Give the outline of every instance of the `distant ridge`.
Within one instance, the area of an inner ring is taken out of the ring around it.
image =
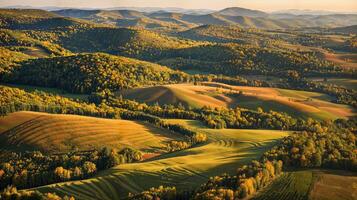
[[[143,11],[119,8],[108,10],[102,9],[96,10],[67,9],[54,11],[54,13],[67,17],[73,17],[92,21],[98,23],[115,25],[119,27],[133,27],[150,29],[176,31],[181,31],[204,25],[232,25],[244,28],[254,28],[275,30],[278,29],[284,29],[307,28],[312,27],[331,28],[355,25],[357,24],[357,15],[351,14],[340,14],[318,15],[297,15],[286,13],[268,13],[260,11],[237,7],[233,7],[214,12],[201,12],[197,13],[187,12],[182,9],[173,8],[167,9],[163,8],[155,10],[153,9],[142,9]]]
[[[244,8],[236,7],[230,7],[232,8],[227,8],[220,11],[216,12],[218,14],[230,16],[238,16],[255,17],[265,17],[269,14],[261,11],[248,9]]]

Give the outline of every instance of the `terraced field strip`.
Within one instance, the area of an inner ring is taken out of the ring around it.
[[[0,134],[2,140],[1,144],[3,149],[13,149],[17,150],[28,149],[37,149],[47,151],[66,151],[75,148],[83,150],[91,149],[106,146],[117,147],[121,148],[127,146],[153,153],[158,153],[162,152],[166,142],[175,139],[181,139],[180,135],[176,134],[157,128],[145,123],[125,120],[114,120],[72,115],[59,115],[30,112],[16,112],[0,119],[0,124],[4,124],[8,129],[3,130]],[[16,124],[16,119],[20,120]]]
[[[285,173],[270,185],[257,195],[257,196],[251,199],[256,200],[292,200],[290,199],[299,200],[308,200],[309,192],[310,188],[313,183],[313,173],[310,171],[297,171],[299,172]]]
[[[186,124],[192,128],[206,133],[209,139],[207,143],[185,150],[168,154],[164,154],[156,158],[138,163],[125,164],[117,166],[111,169],[103,171],[93,178],[86,180],[51,185],[38,188],[36,189],[42,192],[55,192],[59,194],[65,194],[69,195],[74,190],[78,191],[74,195],[76,199],[113,199],[107,194],[115,192],[118,197],[125,198],[129,192],[134,193],[149,189],[151,187],[157,187],[161,185],[176,186],[179,190],[196,188],[203,183],[207,181],[209,177],[222,174],[226,172],[232,174],[236,173],[236,168],[251,161],[253,159],[257,159],[279,139],[289,134],[290,132],[265,130],[235,130],[226,129],[218,130],[208,129],[199,122],[191,120],[175,120],[168,120],[169,123]],[[87,194],[85,190],[89,187],[95,188],[93,194],[89,197],[82,198]],[[82,188],[83,193],[79,192]]]
[[[352,172],[331,170],[306,170],[302,171],[286,172],[278,178],[271,184],[260,192],[254,197],[250,198],[253,200],[289,200],[293,199],[302,200],[354,200],[357,196],[357,174]]]

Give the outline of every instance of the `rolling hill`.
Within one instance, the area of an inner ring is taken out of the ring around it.
[[[219,42],[233,42],[241,44],[246,44],[259,45],[261,44],[261,40],[265,39],[270,36],[263,31],[256,29],[244,29],[235,25],[231,26],[215,25],[204,25],[197,27],[184,31],[180,32],[177,34],[179,37],[186,38],[194,40],[202,41]],[[264,35],[264,37],[261,36]]]
[[[180,49],[205,44],[204,42],[200,42],[189,40],[180,39],[151,31],[126,28],[95,27],[94,27],[90,28],[85,28],[76,30],[64,35],[60,35],[57,39],[54,40],[54,43],[59,44],[65,48],[77,53],[84,52],[104,52],[112,54],[127,56],[147,60],[152,60],[155,58],[159,58],[164,55],[168,50]],[[102,39],[106,37],[106,41]]]
[[[157,29],[171,31],[180,30],[202,25],[234,25],[247,28],[278,29],[284,29],[310,27],[334,27],[355,25],[357,22],[357,15],[351,14],[336,14],[332,13],[328,15],[302,15],[280,14],[269,14],[261,11],[235,7],[231,7],[215,12],[196,14],[198,13],[192,14],[164,11],[142,12],[131,10],[72,10],[74,9],[54,11],[57,14],[68,17],[72,17],[89,20],[95,22],[110,24],[115,24],[120,27],[126,27],[130,26],[143,27],[150,29]],[[137,23],[141,21],[146,23]],[[342,19],[349,19],[345,21]]]
[[[59,45],[42,39],[42,40],[35,38],[30,37],[26,32],[16,30],[4,29],[0,29],[0,46],[7,48],[10,50],[23,53],[35,57],[47,57],[51,55],[68,55],[72,53]]]
[[[131,10],[87,10],[70,9],[64,10],[54,11],[55,13],[65,17],[69,17],[78,18],[95,22],[96,23],[103,23],[108,24],[115,25],[119,27],[133,27],[153,29],[165,29],[163,28],[172,29],[179,29],[185,24],[174,20],[170,21],[163,18],[158,19],[155,17],[150,17],[143,13],[137,11]]]
[[[3,81],[14,83],[26,84],[38,86],[51,87],[62,89],[72,92],[79,93],[88,93],[98,91],[105,88],[112,90],[135,87],[141,85],[151,85],[160,82],[165,82],[178,81],[188,76],[182,72],[174,71],[166,67],[159,65],[134,59],[100,53],[93,54],[81,54],[70,56],[43,58],[23,62],[20,66],[13,69],[3,79]]]
[[[180,103],[183,105],[198,108],[203,106],[218,107],[233,107],[237,106],[254,110],[260,107],[267,111],[271,110],[285,112],[295,117],[302,117],[304,118],[311,117],[319,119],[333,119],[350,116],[354,113],[353,109],[348,106],[332,103],[332,98],[326,95],[319,93],[271,88],[250,87],[240,86],[233,86],[216,83],[204,83],[198,86],[187,84],[179,84],[141,88],[126,90],[119,93],[125,98],[134,99],[137,101],[153,104],[157,102],[160,104],[176,104]]]
[[[70,182],[50,185],[34,189],[43,192],[55,192],[62,195],[67,194],[71,194],[77,199],[106,199],[104,200],[125,198],[128,193],[137,193],[143,190],[161,185],[176,186],[179,190],[195,188],[206,181],[209,177],[226,172],[234,175],[236,167],[247,163],[249,160],[259,158],[262,152],[263,152],[274,144],[276,140],[289,134],[289,132],[264,130],[237,130],[229,129],[221,130],[207,129],[203,125],[196,121],[184,120],[168,120],[174,124],[183,124],[192,128],[206,133],[209,139],[208,143],[200,146],[185,150],[160,156],[153,159],[138,163],[128,164],[123,164],[108,170],[103,171],[93,178],[87,180]],[[90,187],[93,192],[86,192]]]
[[[357,25],[351,25],[353,26],[338,27],[330,29],[329,30],[329,31],[338,33],[351,34],[357,34]]]
[[[72,115],[61,115],[32,112],[17,112],[4,117],[0,118],[0,126],[1,150],[12,150],[16,151],[33,150],[40,150],[43,152],[50,152],[55,153],[66,152],[75,149],[82,150],[91,150],[95,148],[99,149],[103,147],[123,148],[128,147],[134,148],[150,154],[160,154],[166,151],[165,146],[166,142],[173,140],[179,140],[182,136],[160,129],[146,123],[124,120],[117,120],[105,119]]]
[[[255,17],[264,17],[268,16],[268,14],[264,12],[256,10],[246,9],[247,8],[233,7],[229,7],[231,8],[226,8],[215,13],[217,13],[222,15],[231,16],[238,16]]]
[[[61,29],[82,26],[95,26],[95,24],[91,22],[87,21],[80,20],[75,18],[66,18],[48,11],[41,10],[27,9],[0,9],[0,28],[4,28],[18,30],[24,30],[28,29],[35,30],[44,30]]]

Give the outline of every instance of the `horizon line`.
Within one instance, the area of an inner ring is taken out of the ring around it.
[[[79,7],[73,6],[75,7],[67,6],[42,6],[20,5],[12,5],[10,6],[0,6],[0,8],[16,9],[16,7],[19,7],[19,9],[27,9],[26,6],[29,9],[38,9],[49,8],[54,7],[52,8],[71,9],[92,10],[103,10],[117,8],[133,8],[142,9],[146,8],[151,9],[157,8],[155,9],[172,9],[193,10],[201,10],[214,11],[218,11],[223,10],[229,8],[240,8],[252,10],[257,11],[272,13],[272,12],[285,11],[293,11],[291,10],[300,11],[321,11],[325,12],[346,13],[357,13],[357,11],[353,10],[349,10],[341,11],[337,10],[317,9],[307,9],[289,8],[283,9],[269,10],[263,10],[237,6],[226,7],[221,9],[199,8],[194,8],[172,7],[168,7],[146,6],[124,6],[102,7]],[[23,7],[25,8],[20,8]]]

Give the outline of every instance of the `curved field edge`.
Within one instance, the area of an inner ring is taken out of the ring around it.
[[[281,112],[285,112],[292,116],[297,117],[306,118],[310,117],[320,120],[334,120],[338,118],[344,118],[355,115],[355,110],[349,106],[340,104],[332,103],[333,98],[327,95],[320,93],[295,90],[272,88],[240,86],[233,86],[225,84],[212,82],[205,82],[200,85],[186,84],[173,84],[169,85],[148,87],[132,89],[121,91],[119,94],[126,98],[150,104],[158,103],[161,104],[176,104],[180,103],[183,105],[198,108],[205,106],[216,107],[234,107],[238,106],[243,108],[256,110],[259,107],[266,111],[272,110]]]
[[[173,140],[181,140],[182,136],[153,126],[147,123],[136,121],[106,119],[73,115],[52,114],[33,112],[16,112],[0,118],[0,127],[1,149],[22,151],[25,150],[39,150],[47,152],[63,152],[74,149],[84,150],[88,150],[96,148],[101,148],[105,146],[110,147],[119,148],[129,147],[138,149],[147,153],[160,153],[167,152],[164,150],[166,142]]]
[[[286,172],[255,196],[250,199],[255,200],[270,200],[274,199],[279,200],[288,200],[292,199],[301,200],[354,200],[357,196],[357,174],[352,172],[332,170],[305,170],[301,171]]]
[[[195,189],[208,180],[209,177],[223,174],[224,173],[234,174],[237,167],[248,163],[253,159],[258,159],[263,153],[274,145],[281,138],[287,136],[290,132],[265,130],[246,130],[230,129],[216,130],[198,126],[193,127],[200,124],[197,121],[187,120],[187,123],[193,124],[191,127],[206,133],[208,137],[208,142],[202,145],[181,151],[163,155],[143,162],[120,165],[108,170],[103,171],[93,178],[87,180],[68,182],[40,187],[34,189],[43,192],[53,192],[63,195],[72,195],[77,199],[114,199],[127,197],[128,193],[137,193],[150,188],[162,185],[171,186],[176,186],[178,190]],[[90,188],[91,192],[87,192]]]

